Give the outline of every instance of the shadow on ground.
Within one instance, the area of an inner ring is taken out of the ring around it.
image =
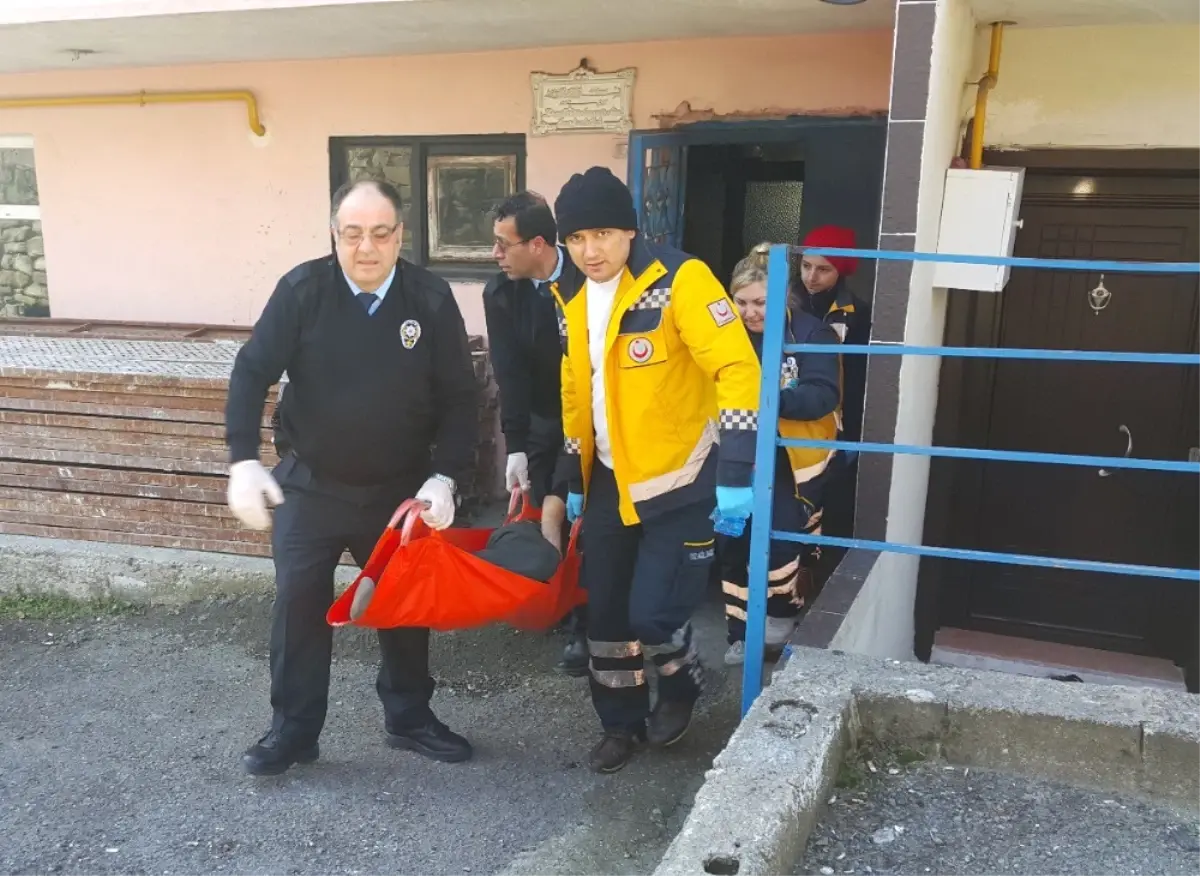
[[[432,663],[440,685],[433,704],[440,717],[475,742],[477,759],[464,765],[437,764],[385,747],[373,682],[377,663],[373,637],[356,630],[338,630],[330,710],[319,762],[273,779],[253,779],[240,773],[239,756],[269,722],[266,639],[269,599],[246,598],[193,604],[181,610],[154,609],[128,616],[46,621],[0,618],[0,694],[4,715],[0,737],[0,870],[4,873],[563,873],[645,873],[651,871],[683,819],[706,770],[736,724],[739,677],[719,664],[724,645],[719,605],[708,604],[697,619],[699,638],[709,670],[709,694],[688,738],[667,752],[642,753],[623,773],[601,778],[586,770],[586,755],[597,731],[584,680],[557,676],[550,670],[563,642],[561,635],[518,633],[502,627],[434,636]]]

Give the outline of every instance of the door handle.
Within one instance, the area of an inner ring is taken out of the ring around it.
[[[1132,435],[1129,429],[1125,424],[1121,424],[1118,429],[1119,433],[1125,434],[1127,446],[1123,455],[1126,458],[1130,458],[1133,447]],[[1098,472],[1100,477],[1109,477],[1112,473],[1110,470],[1101,468]]]

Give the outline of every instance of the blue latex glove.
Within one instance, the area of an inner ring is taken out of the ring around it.
[[[568,522],[572,523],[581,516],[583,512],[584,498],[582,494],[570,492],[568,495],[566,503],[566,510]]]
[[[714,509],[710,517],[714,524],[714,531],[720,535],[736,538],[742,536],[745,530],[746,519],[742,518],[727,518],[721,515],[719,510]]]
[[[744,520],[750,517],[753,506],[753,490],[749,487],[730,487],[716,486],[716,493],[717,510],[723,518],[739,518]]]

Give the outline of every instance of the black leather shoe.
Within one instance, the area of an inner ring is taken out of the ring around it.
[[[258,776],[268,776],[279,775],[285,772],[294,764],[305,764],[315,762],[319,756],[319,745],[315,742],[306,746],[298,746],[281,739],[273,729],[243,753],[242,763],[247,773]]]
[[[694,702],[659,700],[649,718],[647,729],[647,739],[653,747],[667,747],[679,741],[689,729],[693,714]]]
[[[563,674],[574,677],[582,677],[587,675],[589,670],[589,657],[586,636],[579,634],[574,634],[564,648],[561,658],[555,666],[555,670]]]
[[[387,742],[390,747],[397,749],[411,750],[433,760],[450,763],[460,762],[468,760],[473,756],[473,750],[468,740],[452,731],[440,721],[432,717],[425,723],[414,727],[389,730],[387,736]]]
[[[594,772],[603,774],[614,773],[626,766],[636,750],[642,735],[626,731],[606,730],[602,738],[592,750],[589,759],[590,769]]]

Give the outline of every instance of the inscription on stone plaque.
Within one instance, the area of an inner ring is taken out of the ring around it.
[[[563,133],[629,132],[633,127],[631,110],[636,68],[630,68],[604,73],[589,68],[585,58],[577,69],[565,74],[531,73],[534,96],[534,113],[532,132],[535,136]]]

